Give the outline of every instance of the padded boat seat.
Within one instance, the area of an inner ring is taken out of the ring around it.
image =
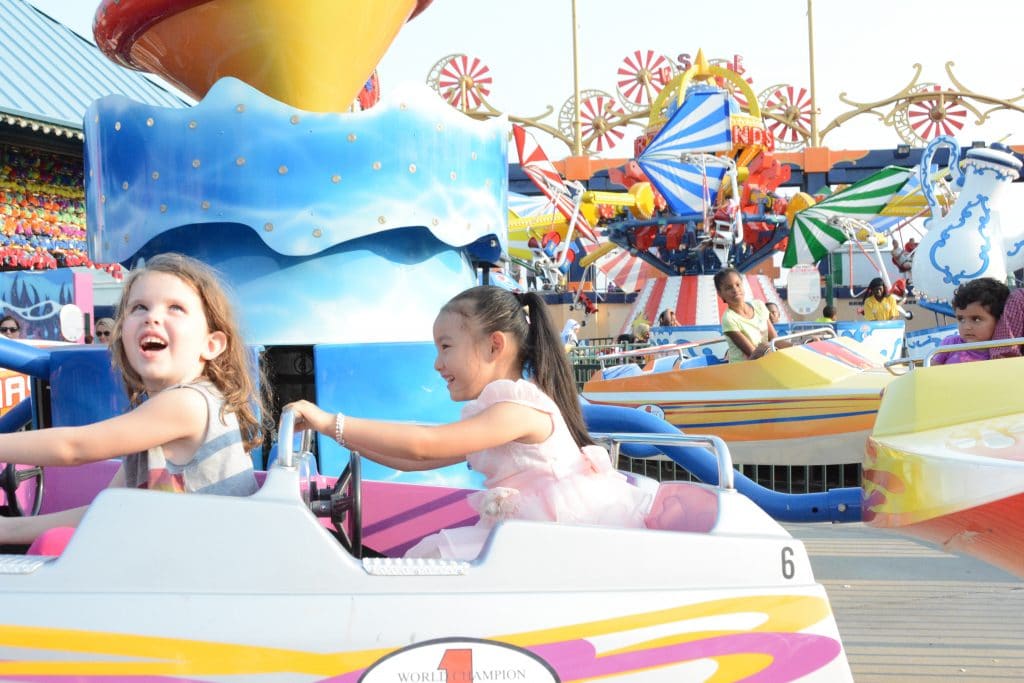
[[[666,372],[675,369],[677,362],[679,362],[679,355],[662,356],[654,360],[652,368],[649,372],[653,373]]]
[[[56,527],[42,532],[29,547],[25,554],[34,556],[55,557],[60,556],[76,530],[74,527]],[[266,471],[256,470],[255,475],[258,487],[262,487],[267,475]],[[108,464],[112,461],[107,461],[103,464]]]
[[[612,379],[636,376],[643,374],[643,372],[639,365],[635,363],[629,363],[621,365],[608,367],[602,370],[602,379]]]
[[[700,354],[702,355],[691,358],[687,358],[680,363],[677,369],[683,370],[688,369],[711,366],[721,364],[725,362],[715,356],[708,354]]]
[[[703,533],[710,532],[716,524],[719,512],[717,495],[713,490],[705,486],[684,482],[667,482],[660,486],[645,521],[647,528],[653,529]]]

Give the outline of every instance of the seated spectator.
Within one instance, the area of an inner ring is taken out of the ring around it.
[[[781,317],[781,312],[777,304],[773,302],[767,302],[765,306],[768,312],[769,321],[774,325],[780,321]]]
[[[821,316],[815,320],[815,322],[824,323],[836,323],[836,308],[832,305],[828,304],[823,307]]]
[[[659,326],[666,327],[672,327],[680,325],[674,310],[666,307],[660,314],[658,320]]]
[[[560,337],[566,351],[567,351],[579,344],[578,332],[581,326],[579,322],[572,318],[569,318],[563,327]]]
[[[114,326],[114,320],[110,318],[105,317],[97,320],[95,324],[95,334],[91,343],[109,345]]]
[[[902,320],[903,316],[900,311],[898,298],[892,294],[887,292],[884,280],[880,276],[871,280],[863,305],[864,317],[866,321],[881,321]]]
[[[959,286],[954,292],[952,303],[958,326],[958,334],[949,335],[941,342],[940,347],[964,343],[988,341],[992,339],[1009,294],[1008,286],[993,278],[979,278]],[[947,353],[938,353],[932,357],[932,364],[939,365],[987,360],[991,357],[989,349],[975,349],[954,351]]]
[[[0,334],[10,339],[21,339],[21,327],[19,322],[12,315],[5,315],[0,320]]]

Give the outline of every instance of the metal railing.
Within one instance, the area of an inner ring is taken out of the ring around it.
[[[730,451],[723,440],[716,436],[654,433],[592,433],[591,436],[597,444],[606,444],[613,464],[617,466],[620,460],[620,449],[623,444],[636,444],[658,446],[704,446],[714,453],[717,459],[719,487],[726,489],[734,489],[734,468]]]
[[[639,357],[662,356],[678,354],[680,360],[689,356],[683,352],[693,349],[725,342],[726,337],[717,337],[709,340],[654,346],[645,346],[629,351],[622,351],[599,356],[598,360],[604,363],[615,360],[627,359]]]
[[[618,365],[632,362],[632,351],[648,348],[648,344],[642,343],[637,344],[617,343],[611,337],[594,340],[587,340],[587,344],[574,347],[569,350],[569,357],[573,370],[577,391],[581,391],[583,386],[591,377],[594,373],[609,365]],[[609,361],[611,355],[617,356]]]
[[[788,341],[798,339],[814,337],[825,338],[835,338],[837,335],[834,329],[830,327],[817,327],[808,329],[796,331],[786,335],[777,336],[769,342],[769,350],[773,351],[777,350],[777,342],[782,341]]]
[[[858,462],[844,464],[790,466],[786,465],[751,464],[734,465],[735,470],[760,486],[781,493],[819,493],[838,488],[862,486],[862,467]],[[622,455],[619,460],[618,470],[651,478],[659,482],[680,481],[701,481],[698,477],[671,460],[658,458],[638,458]]]
[[[1018,338],[973,342],[940,346],[928,352],[923,359],[919,361],[910,357],[902,357],[886,362],[883,366],[892,374],[901,376],[913,370],[919,365],[923,367],[930,367],[935,356],[958,351],[987,349],[1011,346],[1024,346],[1024,336]],[[907,366],[906,372],[896,372],[895,368],[902,366]]]
[[[930,351],[925,357],[923,363],[924,368],[930,367],[932,359],[936,355],[949,353],[959,351],[988,349],[1009,346],[1013,346],[1024,345],[1024,337],[1010,339],[994,340],[947,345],[939,347]]]
[[[633,344],[617,343],[580,345],[571,349],[569,355],[573,369],[578,391],[582,390],[583,385],[592,377],[593,373],[606,367],[632,363],[644,364],[651,357],[677,354],[681,360],[694,355],[685,353],[694,349],[726,342],[724,337],[717,337],[712,339],[688,343],[653,346],[646,344]]]

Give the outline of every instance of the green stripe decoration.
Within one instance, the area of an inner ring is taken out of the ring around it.
[[[846,217],[865,220],[879,214],[900,190],[913,174],[912,169],[895,166],[889,166],[863,180],[853,184],[795,215],[787,248],[782,265],[788,268],[800,263],[816,263],[834,249],[846,241],[844,230],[828,224],[829,218]]]

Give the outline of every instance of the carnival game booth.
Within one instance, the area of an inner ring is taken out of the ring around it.
[[[0,75],[0,285],[3,306],[0,314],[12,314],[21,324],[23,339],[64,340],[58,321],[60,308],[75,303],[88,318],[73,342],[91,333],[93,317],[92,281],[104,283],[120,279],[121,265],[114,263],[95,264],[87,252],[82,120],[87,105],[98,97],[119,91],[142,101],[169,107],[184,106],[183,100],[137,73],[116,66],[104,59],[96,47],[25,0],[11,0],[0,5],[0,23],[11,38],[0,43],[0,63],[7,65]]]
[[[13,316],[18,322],[24,339],[81,341],[90,332],[93,315],[93,272],[105,272],[120,279],[122,267],[118,264],[96,266],[86,253],[86,216],[81,163],[61,155],[0,144],[0,298],[3,304],[0,314]],[[70,304],[76,305],[84,317],[76,335],[70,338],[62,334],[60,315],[62,308]]]

